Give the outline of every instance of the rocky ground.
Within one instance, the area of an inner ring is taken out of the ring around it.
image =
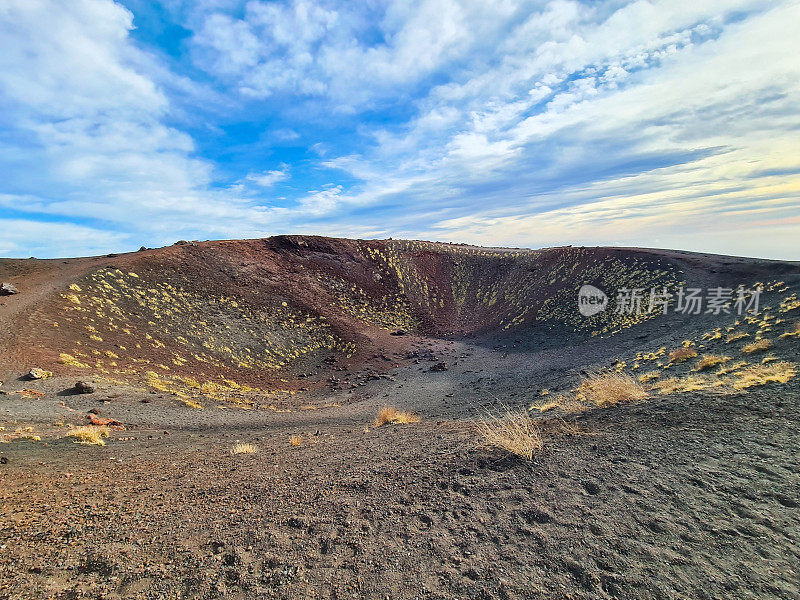
[[[106,447],[79,446],[67,440],[14,442],[0,471],[3,523],[0,532],[0,598],[211,598],[307,597],[430,598],[787,598],[798,597],[800,460],[797,454],[799,405],[796,385],[782,390],[769,389],[739,397],[669,395],[638,404],[585,413],[574,419],[578,430],[554,434],[532,462],[479,447],[480,440],[469,424],[445,421],[371,428],[375,402],[365,401],[339,420],[334,407],[290,426],[179,429],[118,431]],[[258,445],[257,454],[229,454],[237,439]],[[291,446],[288,438],[303,435],[302,445]]]

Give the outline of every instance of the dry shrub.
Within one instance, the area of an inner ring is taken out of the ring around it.
[[[646,398],[648,394],[641,384],[629,375],[622,373],[600,373],[591,375],[583,379],[577,390],[580,396],[600,407],[615,405],[619,403],[640,400]]]
[[[737,332],[729,334],[726,339],[726,343],[730,343],[750,336],[748,333],[739,331],[741,332]]]
[[[678,349],[674,350],[669,353],[669,358],[671,363],[681,363],[685,361],[698,355],[697,351],[693,348],[689,347],[683,347]]]
[[[237,443],[232,447],[231,452],[233,455],[244,454],[254,454],[258,452],[258,447],[250,443]]]
[[[748,354],[767,350],[773,346],[773,344],[771,340],[765,338],[753,342],[744,346],[742,349],[742,352]]]
[[[108,438],[110,433],[110,428],[106,426],[80,426],[74,428],[67,433],[67,436],[75,438],[76,443],[88,445],[93,445],[104,446],[105,444],[104,438]]]
[[[391,424],[407,424],[420,422],[420,417],[413,413],[405,411],[399,411],[393,407],[383,407],[380,411],[374,423],[375,428],[388,423]]]
[[[797,371],[797,365],[790,362],[783,361],[766,364],[751,365],[733,374],[739,379],[733,385],[734,388],[741,390],[756,386],[760,386],[769,383],[786,383],[796,375]]]
[[[299,435],[291,435],[289,441],[291,446],[298,446],[302,445],[303,441],[303,437]]]
[[[731,357],[710,354],[706,354],[701,357],[697,362],[696,369],[698,371],[702,371],[723,363],[731,359],[729,358]]]
[[[508,411],[502,416],[490,415],[478,424],[482,436],[488,446],[499,448],[526,459],[531,459],[534,453],[542,449],[543,445],[543,438],[535,420],[530,417],[525,411]]]

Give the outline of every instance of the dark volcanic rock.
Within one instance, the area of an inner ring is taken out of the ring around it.
[[[79,394],[87,394],[95,392],[95,388],[87,382],[81,381],[77,381],[73,389]]]

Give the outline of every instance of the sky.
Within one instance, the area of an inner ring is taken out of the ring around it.
[[[338,0],[311,2],[304,0],[1,0],[0,5],[0,257],[93,255],[166,245],[180,239],[257,238],[289,232],[363,238],[410,238],[532,248],[569,244],[639,246],[800,260],[800,0],[583,0]]]

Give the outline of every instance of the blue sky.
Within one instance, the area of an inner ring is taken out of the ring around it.
[[[607,1],[445,0],[344,2],[197,0],[3,0],[0,11],[0,255],[45,257],[96,254],[169,244],[178,239],[261,237],[284,232],[359,237],[397,237],[532,247],[567,244],[664,247],[800,260],[800,37],[800,4],[796,1]]]

